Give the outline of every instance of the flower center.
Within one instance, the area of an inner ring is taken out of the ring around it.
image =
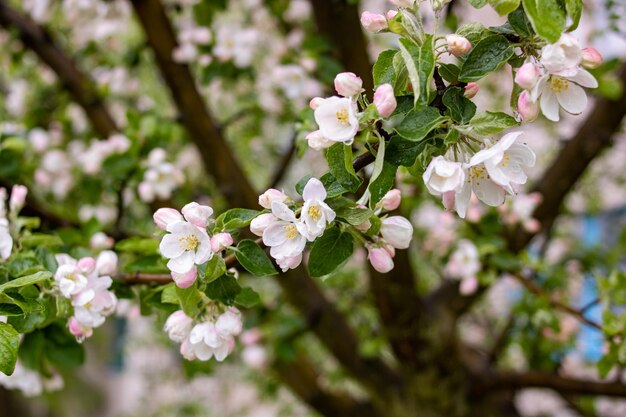
[[[501,166],[504,167],[508,166],[510,160],[510,156],[508,152],[504,152],[503,158],[501,162],[500,163]]]
[[[481,165],[482,166],[475,166],[470,168],[469,172],[470,180],[472,180],[476,185],[480,185],[480,181],[478,180],[485,179],[489,179],[489,175],[486,173],[486,169],[485,167]]]
[[[349,122],[349,117],[348,110],[344,108],[336,112],[336,118],[339,123],[343,125],[347,125]]]
[[[321,210],[319,206],[312,206],[308,208],[308,215],[315,220],[319,220],[321,217]]]
[[[194,235],[187,235],[189,236],[180,237],[179,240],[181,246],[184,250],[188,251],[195,250],[199,244],[199,239]]]
[[[552,77],[550,83],[550,89],[555,93],[559,93],[567,90],[569,86],[569,81],[563,78],[559,77]]]
[[[283,226],[283,230],[285,231],[285,236],[286,238],[291,240],[295,238],[298,234],[297,228],[294,224],[291,224]]]

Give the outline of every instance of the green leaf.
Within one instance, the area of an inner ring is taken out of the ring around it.
[[[498,14],[502,15],[506,15],[512,12],[518,8],[520,4],[521,0],[488,0],[489,4],[496,10]]]
[[[501,112],[490,112],[489,111],[478,114],[471,119],[470,122],[473,132],[480,136],[487,136],[499,133],[512,126],[518,125],[518,122],[511,116]]]
[[[352,166],[352,151],[351,146],[340,143],[337,143],[326,150],[326,156],[330,172],[336,180],[340,183],[343,188],[352,192],[356,192],[362,181],[356,174]]]
[[[166,265],[166,261],[161,255],[157,254],[153,254],[151,255],[147,255],[141,256],[125,265],[124,268],[125,271],[130,273],[134,272],[155,273],[161,273],[169,271]]]
[[[393,65],[393,61],[394,57],[398,52],[397,50],[385,50],[379,54],[376,62],[373,67],[373,71],[374,85],[376,86],[387,83],[394,85],[395,73]]]
[[[161,294],[161,302],[168,304],[179,304],[179,297],[176,290],[177,287],[175,283],[171,283],[166,285]]]
[[[522,0],[523,7],[536,33],[541,37],[552,43],[557,42],[565,28],[566,20],[565,12],[561,6],[559,0]]]
[[[439,72],[443,79],[451,83],[457,81],[460,71],[459,67],[454,64],[448,63],[441,63],[438,68]]]
[[[369,190],[371,194],[370,199],[370,206],[374,207],[393,186],[395,181],[395,178],[398,167],[395,165],[385,161],[381,172],[377,178],[369,185]]]
[[[468,0],[469,4],[476,8],[480,8],[484,7],[487,3],[487,0]]]
[[[495,71],[504,65],[514,54],[514,49],[508,40],[503,35],[492,35],[483,39],[471,50],[462,66],[459,76],[459,80],[465,82],[471,82],[479,80],[489,73]]]
[[[349,233],[340,231],[337,227],[332,227],[327,229],[322,236],[316,239],[310,254],[308,266],[309,274],[313,277],[321,277],[330,274],[345,262],[352,254],[354,247],[353,237]]]
[[[430,83],[433,76],[435,65],[435,58],[433,48],[432,36],[427,35],[424,40],[423,44],[419,46],[407,39],[403,38],[400,39],[400,52],[403,60],[408,71],[409,77],[413,87],[414,97],[414,107],[416,108],[427,105],[429,101]]]
[[[351,207],[344,207],[336,211],[337,216],[343,219],[350,224],[356,226],[362,224],[375,214],[371,209],[367,208]]]
[[[447,108],[453,120],[461,124],[468,123],[476,113],[476,105],[470,100],[465,97],[464,96],[465,89],[458,87],[452,87],[445,92],[442,99],[443,103]]]
[[[3,292],[11,288],[17,288],[22,287],[33,284],[50,279],[54,275],[48,271],[41,271],[36,273],[18,278],[0,285],[0,292]]]
[[[43,247],[56,248],[63,245],[63,241],[59,237],[55,235],[50,235],[38,233],[24,236],[20,239],[22,246],[26,248],[34,248]]]
[[[427,107],[415,112],[409,112],[396,128],[396,131],[404,138],[408,140],[417,141],[424,139],[428,134],[431,131],[448,119],[447,117],[441,116],[438,110],[433,107]]]
[[[158,252],[159,245],[159,241],[151,238],[143,238],[134,236],[130,238],[119,241],[115,246],[115,249],[120,252],[128,252],[146,255],[152,255]]]
[[[175,290],[178,297],[181,308],[187,316],[194,318],[200,311],[202,303],[202,298],[195,282],[193,285],[189,287],[184,289],[176,286]]]
[[[0,371],[6,375],[10,375],[13,373],[17,359],[19,344],[19,334],[11,325],[0,322]]]
[[[409,82],[409,75],[408,70],[400,53],[397,53],[393,58],[392,64],[393,66],[395,76],[393,85],[395,95],[401,95],[406,94]],[[411,94],[411,108],[413,108],[414,98]]]
[[[259,294],[249,287],[241,288],[241,291],[235,296],[234,303],[245,308],[252,308],[260,303],[260,298]]]
[[[225,274],[207,285],[205,292],[210,299],[220,301],[227,305],[232,305],[234,302],[236,297],[242,290],[235,278],[230,275]]]
[[[226,272],[226,267],[224,259],[220,256],[215,255],[209,261],[202,265],[198,268],[198,272],[204,282],[210,282],[218,278]]]
[[[250,223],[260,212],[256,210],[247,209],[239,208],[235,208],[227,211],[221,214],[216,220],[218,227],[223,227],[224,230],[235,229],[247,227]]]
[[[568,14],[572,20],[572,24],[568,27],[568,31],[574,31],[578,26],[582,15],[583,5],[583,0],[565,0],[565,7]]]
[[[522,6],[517,9],[508,15],[508,20],[509,24],[516,33],[522,37],[530,37],[534,35],[534,31],[531,23],[526,15]]]
[[[254,275],[259,277],[264,276],[278,274],[270,259],[267,256],[264,250],[255,242],[251,240],[243,240],[237,245],[235,254],[238,261],[245,269]]]
[[[300,195],[302,195],[304,187],[305,187],[308,182],[312,177],[312,175],[306,175],[300,179],[296,184],[295,186],[296,192]]]
[[[415,142],[410,140],[405,139],[397,135],[392,137],[386,147],[385,160],[397,166],[412,166],[415,162],[418,156],[424,149],[426,141]]]
[[[330,199],[341,195],[349,191],[340,184],[331,173],[327,173],[319,178],[327,192],[327,198]]]

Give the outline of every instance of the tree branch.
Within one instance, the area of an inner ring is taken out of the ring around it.
[[[211,116],[196,86],[188,65],[176,63],[172,58],[172,54],[177,45],[176,36],[160,0],[130,0],[146,36],[149,45],[153,51],[160,71],[182,116],[182,122],[199,151],[207,171],[214,179],[221,192],[229,203],[234,207],[257,208],[257,194],[251,185]]]
[[[95,131],[104,138],[114,134],[117,130],[114,120],[106,108],[93,85],[93,81],[79,69],[73,60],[58,47],[48,32],[29,17],[20,13],[9,6],[6,1],[0,0],[0,25],[7,29],[13,29],[17,31],[22,42],[36,53],[42,61],[46,63],[55,73],[75,101],[83,108]]]
[[[346,394],[341,394],[327,391],[319,385],[320,375],[312,363],[302,356],[299,356],[288,362],[278,362],[274,364],[274,369],[280,378],[298,397],[312,408],[321,414],[327,416],[356,417],[382,417],[370,402],[358,401]]]

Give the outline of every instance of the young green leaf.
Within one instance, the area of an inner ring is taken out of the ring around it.
[[[512,126],[518,125],[518,122],[511,116],[501,112],[490,112],[488,111],[483,113],[479,113],[470,120],[470,124],[474,133],[480,136],[487,136],[499,133]]]
[[[414,95],[414,107],[417,108],[427,105],[429,100],[430,84],[434,72],[435,64],[435,58],[433,49],[432,36],[429,35],[425,37],[423,44],[420,47],[408,39],[400,38],[400,52],[406,66],[413,89]]]
[[[479,80],[489,73],[495,71],[501,67],[513,56],[514,52],[513,48],[509,41],[502,35],[491,35],[481,40],[470,52],[460,71],[459,80],[465,82],[471,82]]]
[[[19,334],[11,325],[0,322],[0,372],[6,375],[10,375],[13,373],[17,359],[19,344]]]
[[[21,277],[18,278],[0,285],[0,292],[3,292],[11,288],[17,288],[22,287],[44,281],[52,278],[52,273],[48,271],[41,271],[33,274]]]
[[[536,33],[541,37],[552,43],[557,42],[565,28],[566,20],[565,10],[562,8],[559,0],[522,0],[523,7]]]
[[[376,62],[373,67],[373,71],[374,85],[378,86],[385,83],[394,84],[395,77],[395,73],[393,65],[394,56],[399,52],[396,50],[386,50],[381,52]]]
[[[249,287],[245,287],[237,294],[234,300],[234,303],[242,307],[247,308],[252,308],[260,303],[260,298],[259,294]]]
[[[239,263],[249,272],[256,276],[264,276],[278,274],[270,259],[267,256],[264,250],[255,242],[251,240],[242,240],[237,246],[235,253],[235,255]]]
[[[520,4],[521,0],[488,0],[489,4],[497,11],[497,13],[503,16],[508,14],[512,12],[518,8]]]
[[[522,37],[530,37],[534,35],[534,31],[530,22],[522,6],[517,9],[508,15],[508,20],[509,24],[516,33]]]
[[[401,122],[396,128],[396,131],[405,139],[413,141],[419,141],[425,138],[428,134],[431,131],[447,120],[448,118],[440,115],[439,111],[433,107],[426,107],[416,112],[414,111],[406,114],[405,118]]]
[[[370,206],[374,207],[391,188],[393,187],[398,166],[385,161],[384,162],[382,170],[377,178],[369,185],[370,197]]]
[[[565,0],[565,7],[568,14],[572,20],[572,24],[568,27],[568,31],[574,31],[578,26],[582,15],[583,5],[583,0]]]
[[[178,287],[175,288],[179,301],[181,308],[187,316],[191,317],[195,317],[200,311],[201,306],[202,302],[202,298],[198,290],[196,283],[193,285],[185,289]]]
[[[337,181],[347,190],[354,192],[358,189],[362,181],[356,174],[352,166],[352,151],[351,146],[340,143],[337,143],[326,150],[326,156],[328,163],[330,172]]]
[[[227,211],[223,213],[217,218],[216,222],[219,227],[223,227],[224,230],[236,229],[246,227],[249,225],[253,218],[259,214],[259,211],[255,210],[239,208],[235,208]]]
[[[227,305],[231,305],[235,302],[236,297],[242,290],[235,278],[227,274],[226,273],[206,286],[205,293],[210,299],[219,301]]]
[[[354,247],[353,237],[349,233],[340,231],[337,227],[332,227],[327,229],[323,235],[316,240],[311,251],[308,266],[309,274],[313,277],[321,277],[330,274],[345,262],[352,254]]]
[[[464,97],[464,89],[459,87],[452,87],[445,92],[442,99],[443,103],[447,108],[453,120],[461,124],[468,123],[476,113],[476,105],[470,100]]]
[[[226,266],[224,260],[221,256],[213,256],[208,262],[202,265],[198,268],[198,272],[203,279],[203,282],[210,282],[216,279],[226,272]]]
[[[374,212],[370,209],[366,208],[352,207],[343,207],[340,209],[336,210],[337,216],[343,219],[352,225],[359,225],[363,223],[373,216]]]

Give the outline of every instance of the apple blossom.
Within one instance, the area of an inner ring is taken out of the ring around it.
[[[253,219],[250,224],[250,228],[251,232],[257,236],[263,236],[263,233],[268,226],[278,220],[272,213],[262,213]]]
[[[254,369],[261,369],[265,368],[268,362],[268,357],[266,349],[262,346],[258,345],[251,345],[243,349],[242,354],[242,359],[245,364],[250,367]]]
[[[394,18],[398,13],[398,11],[394,10],[388,10],[385,15],[388,21]]]
[[[315,178],[311,178],[304,187],[303,192],[304,204],[301,213],[301,220],[306,227],[306,236],[309,241],[313,241],[317,237],[321,236],[324,232],[328,223],[332,222],[335,218],[335,213],[324,201],[327,195],[326,191],[321,181]]]
[[[276,259],[276,262],[283,272],[285,272],[290,269],[295,269],[301,264],[302,260],[302,253],[294,256],[289,257],[285,257]]]
[[[344,97],[352,97],[357,95],[361,93],[363,83],[360,77],[351,72],[344,72],[336,75],[334,82],[334,87],[338,94]]]
[[[11,191],[11,197],[10,195],[9,205],[10,211],[14,212],[18,212],[25,205],[26,198],[28,191],[27,187],[20,185],[14,185]]]
[[[317,151],[328,148],[329,147],[336,143],[336,142],[328,139],[323,136],[320,130],[315,131],[311,132],[304,138],[308,141],[308,146]]]
[[[192,329],[188,338],[185,339],[181,345],[181,352],[186,359],[190,360],[197,359],[201,361],[207,361],[213,357],[220,362],[224,360],[228,355],[230,351],[230,342],[221,338],[215,328],[215,324],[211,322],[203,322],[205,323],[196,324]]]
[[[447,44],[448,52],[457,57],[459,57],[466,54],[470,51],[472,46],[469,40],[463,36],[454,34],[446,35],[446,40]]]
[[[70,317],[68,321],[68,328],[69,332],[79,340],[83,340],[92,336],[93,335],[93,331],[92,327],[86,326],[82,324],[74,317]]]
[[[381,273],[387,273],[391,271],[394,267],[394,263],[392,257],[386,249],[379,247],[370,246],[367,247],[368,253],[368,259],[375,270]]]
[[[573,75],[564,76],[554,75],[547,75],[543,76],[531,92],[530,98],[534,101],[539,100],[541,110],[545,117],[552,121],[560,121],[559,107],[572,114],[579,114],[583,112],[587,105],[587,95],[582,87],[591,88],[595,88],[599,85],[596,80],[590,73],[580,67]]]
[[[309,107],[313,110],[317,109],[325,99],[321,97],[313,97],[309,102]]]
[[[393,113],[397,106],[397,102],[394,93],[393,88],[390,84],[386,83],[377,87],[377,88],[374,94],[373,102],[380,116],[385,117],[389,117]]]
[[[160,208],[153,214],[153,219],[155,223],[159,228],[163,230],[167,230],[168,225],[175,222],[183,221],[184,219],[182,215],[179,211],[172,208]]]
[[[443,156],[438,156],[433,158],[425,171],[423,175],[423,180],[427,188],[431,194],[438,196],[450,191],[458,191],[464,186],[466,175],[461,163],[446,160]]]
[[[315,121],[319,126],[321,135],[330,140],[347,144],[351,144],[359,128],[359,123],[356,114],[355,105],[350,98],[331,97],[324,100],[314,112]]]
[[[76,265],[66,264],[58,267],[55,273],[54,278],[58,285],[59,290],[64,297],[69,298],[86,288],[88,283],[88,278],[84,274],[80,273]]]
[[[266,209],[271,209],[273,201],[282,202],[286,202],[288,198],[286,194],[281,191],[271,188],[259,196],[258,201],[259,205]]]
[[[599,67],[603,63],[603,59],[600,53],[594,48],[583,48],[582,51],[582,60],[581,65],[586,68],[590,69],[594,69]]]
[[[531,122],[536,120],[539,114],[539,104],[531,99],[531,94],[527,91],[522,91],[518,99],[517,106],[517,110],[521,119],[526,122]]]
[[[409,246],[413,236],[413,227],[407,219],[401,216],[393,216],[382,219],[382,224],[380,230],[382,236],[386,243],[397,249],[407,249]]]
[[[390,211],[394,210],[398,208],[401,202],[401,193],[399,189],[391,189],[381,199],[378,204],[386,211]]]
[[[170,315],[167,319],[164,325],[164,331],[168,333],[168,337],[175,342],[182,343],[189,335],[191,331],[192,327],[193,319],[187,316],[182,310],[178,310]]]
[[[264,230],[262,238],[265,245],[270,247],[270,254],[273,258],[277,259],[296,256],[302,253],[305,247],[307,240],[307,234],[306,225],[296,218],[294,212],[281,202],[274,202],[272,205],[272,213],[277,219]]]
[[[373,33],[377,33],[388,28],[387,20],[384,15],[380,14],[373,13],[368,11],[364,11],[361,16],[360,19],[362,26],[369,32]]]
[[[468,82],[464,89],[464,97],[471,99],[475,97],[479,90],[479,84],[475,82]]]
[[[117,268],[118,258],[115,252],[109,250],[105,250],[100,253],[97,258],[95,268],[99,275],[113,275],[117,273]]]
[[[224,233],[218,233],[212,236],[211,237],[210,242],[211,246],[211,250],[215,253],[220,252],[233,244],[234,241],[230,233]]]
[[[0,218],[0,258],[3,260],[7,260],[11,256],[13,245],[13,239],[9,231],[9,227],[8,220],[4,218]]]
[[[469,295],[477,289],[478,282],[475,275],[479,272],[481,267],[478,250],[472,242],[466,239],[462,239],[457,243],[457,248],[452,254],[445,268],[445,273],[451,278],[461,280],[461,293],[465,295]]]
[[[182,288],[187,288],[194,284],[197,278],[197,269],[194,265],[190,270],[184,273],[179,273],[172,271],[171,274],[173,280],[177,287]]]
[[[547,45],[542,48],[540,61],[544,68],[551,74],[563,76],[574,76],[577,72],[582,59],[582,51],[576,39],[571,34],[563,34],[556,43]]]
[[[190,223],[200,228],[206,228],[209,223],[209,219],[213,213],[213,209],[210,207],[205,205],[201,205],[196,202],[192,202],[187,204],[183,207],[181,211],[186,220]]]
[[[169,233],[163,237],[159,246],[159,250],[163,256],[169,259],[167,266],[171,271],[182,274],[188,272],[195,264],[199,265],[211,259],[213,253],[211,250],[210,239],[206,231],[190,223],[183,221],[169,224],[167,230]]]
[[[527,62],[520,67],[517,72],[515,76],[515,82],[521,87],[528,90],[532,89],[537,83],[541,75],[539,68],[533,63]]]
[[[235,336],[239,335],[242,331],[242,322],[241,313],[235,308],[230,308],[219,316],[215,323],[215,328],[220,336],[226,338],[230,336]]]
[[[90,241],[90,247],[95,250],[101,250],[111,248],[114,244],[114,239],[108,236],[102,232],[98,232],[91,236]]]

